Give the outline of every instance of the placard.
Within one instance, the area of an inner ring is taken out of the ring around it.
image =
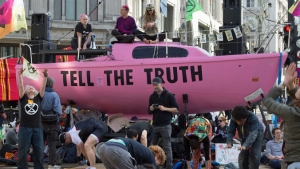
[[[235,163],[236,165],[238,162],[238,158],[240,151],[238,148],[240,145],[241,144],[233,144],[232,148],[226,148],[225,150],[226,144],[215,144],[216,159],[215,157],[216,162],[220,163],[221,164]]]

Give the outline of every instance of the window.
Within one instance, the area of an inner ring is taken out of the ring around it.
[[[254,7],[254,0],[247,0],[247,7]]]
[[[54,7],[54,20],[61,20],[62,18],[62,0],[55,0]]]
[[[90,0],[89,3],[89,13],[92,12],[90,16],[90,20],[93,21],[97,21],[98,19],[98,8],[95,7],[99,7],[98,4],[98,0]],[[94,10],[93,12],[91,11]]]
[[[0,47],[0,58],[3,57],[17,57],[19,54],[19,47],[14,47],[7,45],[9,46],[4,46]]]
[[[153,58],[166,58],[166,48],[162,46],[159,46],[158,49],[154,46],[138,46],[133,49],[132,55],[134,59],[138,59]],[[186,57],[188,56],[188,52],[186,49],[177,47],[168,47],[168,57],[171,58]]]
[[[86,8],[87,10],[87,4],[85,0],[65,0],[65,10],[66,20],[78,20],[80,19],[80,15],[82,14],[86,14],[87,13]]]

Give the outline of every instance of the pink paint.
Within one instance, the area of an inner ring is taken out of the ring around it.
[[[162,77],[166,83],[162,85],[167,88],[170,92],[174,93],[179,105],[180,112],[184,113],[183,94],[188,94],[187,112],[191,114],[231,109],[237,105],[247,105],[244,98],[260,88],[267,94],[274,84],[276,80],[279,61],[279,54],[275,53],[221,56],[212,57],[205,51],[197,47],[187,46],[182,46],[177,43],[168,43],[169,47],[185,48],[189,53],[187,57],[175,58],[156,58],[134,59],[132,56],[132,52],[135,47],[142,46],[155,46],[137,42],[132,44],[115,44],[113,48],[113,53],[115,60],[111,60],[105,56],[96,58],[96,61],[90,62],[70,62],[39,64],[34,65],[41,73],[45,68],[49,70],[49,75],[55,79],[54,88],[60,96],[61,102],[66,104],[68,99],[74,100],[79,108],[104,111],[110,114],[121,113],[128,117],[136,116],[139,118],[148,118],[152,116],[147,113],[149,95],[153,92],[152,84],[146,83],[155,77],[155,71],[163,70],[164,74]],[[33,85],[39,89],[42,81],[34,81],[24,77],[24,85],[27,84]],[[122,72],[124,79],[124,85],[121,85],[121,79],[117,80],[119,85],[116,85],[114,75],[116,72],[119,77]],[[199,76],[192,72],[193,68],[195,73],[201,67],[202,71],[202,80],[199,80]],[[171,83],[170,81],[174,80],[174,71],[177,71],[177,82]],[[283,55],[283,64],[287,56],[286,52]],[[165,43],[159,43],[158,46],[165,46]],[[76,86],[71,86],[71,82],[76,83]],[[17,65],[16,69],[19,70],[21,66]],[[108,81],[108,74],[110,73],[110,81]],[[182,71],[186,68],[186,74]],[[171,72],[167,77],[167,71]],[[69,78],[73,76],[73,81]]]

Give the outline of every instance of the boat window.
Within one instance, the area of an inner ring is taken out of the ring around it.
[[[166,58],[166,47],[164,46],[139,46],[135,48],[134,47],[132,54],[133,58],[136,59],[155,58]],[[188,52],[186,49],[177,47],[168,47],[168,58],[175,58],[186,57],[188,56]]]

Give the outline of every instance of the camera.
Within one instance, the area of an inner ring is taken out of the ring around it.
[[[157,103],[155,104],[153,104],[154,109],[158,109],[159,104]]]

